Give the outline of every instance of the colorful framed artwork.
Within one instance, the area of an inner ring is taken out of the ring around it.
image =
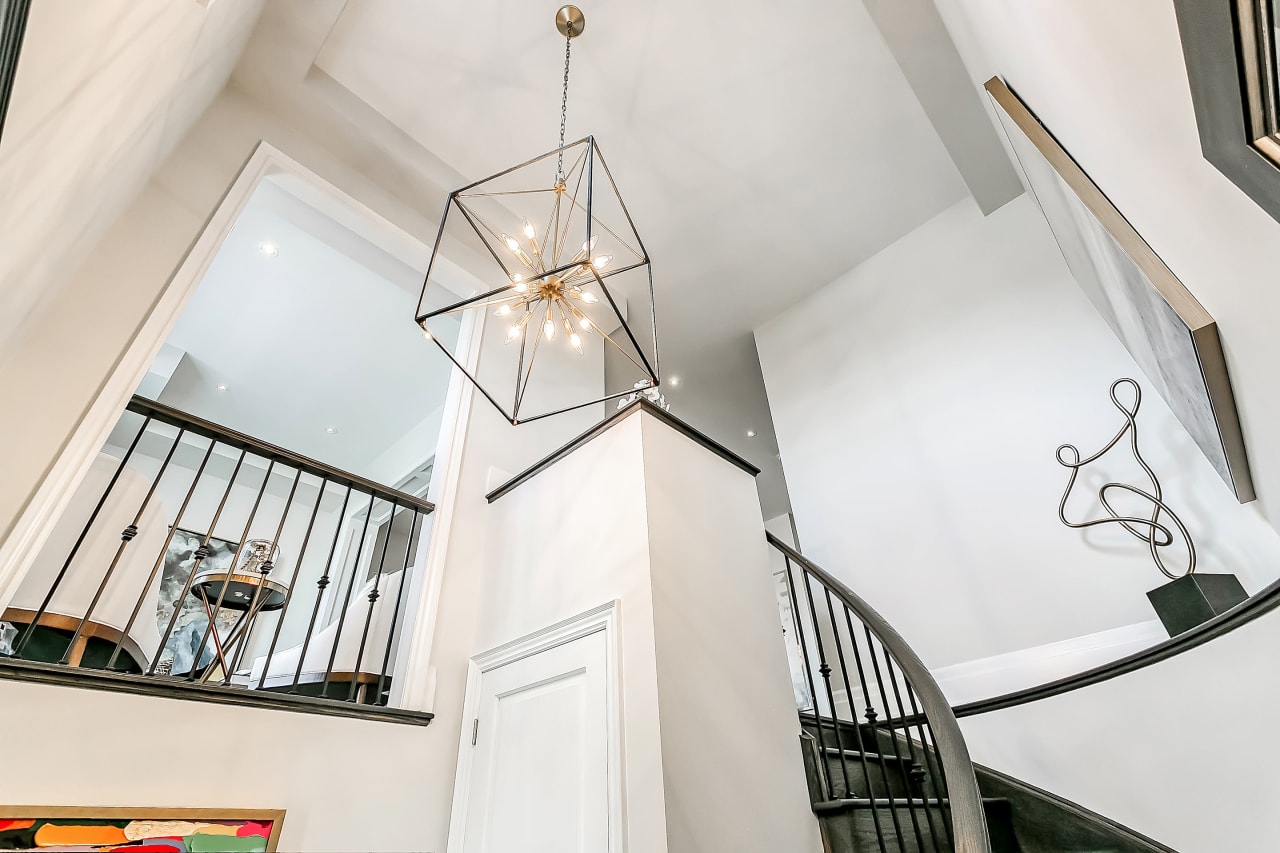
[[[285,812],[281,810],[192,809],[81,807],[0,806],[0,851],[29,851],[43,853],[58,851],[142,853],[272,853],[276,850]]]
[[[1213,318],[1025,104],[1002,80],[993,77],[985,85],[1031,192],[1040,207],[1075,280],[1216,471],[1242,504],[1256,499],[1241,427],[1217,325]]]

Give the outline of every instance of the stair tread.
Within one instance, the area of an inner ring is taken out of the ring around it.
[[[837,747],[826,747],[825,751],[828,756],[839,756],[843,753],[847,759],[855,759],[864,758],[869,761],[897,762],[906,763],[915,763],[910,758],[874,752],[866,752],[854,749],[841,749]]]
[[[845,798],[815,802],[811,805],[815,813],[824,814],[857,809],[899,807],[936,807],[949,805],[949,799],[925,798],[878,798],[873,800],[868,798]],[[1009,802],[1006,798],[989,798],[983,797],[982,801],[984,805],[1005,804]]]

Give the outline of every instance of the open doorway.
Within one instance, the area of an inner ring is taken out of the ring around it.
[[[3,614],[12,653],[21,658],[146,676],[378,704],[388,702],[399,643],[430,533],[428,501],[452,372],[411,320],[421,283],[421,247],[296,173],[280,170],[258,180],[137,386],[137,393],[108,434]]]

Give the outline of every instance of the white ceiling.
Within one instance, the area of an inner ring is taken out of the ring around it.
[[[421,274],[285,189],[291,183],[268,180],[255,192],[175,326],[154,369],[171,369],[159,401],[360,475],[393,483],[432,454],[449,375],[448,365],[410,321],[420,287]],[[414,444],[388,468],[384,456],[406,439]],[[166,366],[164,355],[182,355],[175,368]],[[261,251],[263,242],[278,247],[274,258]]]
[[[5,293],[6,309],[0,316],[0,347],[58,283],[57,275],[69,276],[226,84],[260,13],[263,0],[237,0],[208,7],[199,3],[164,0],[42,0],[32,5],[0,151],[0,292]]]
[[[588,29],[574,45],[567,138],[595,134],[653,259],[664,373],[683,380],[666,394],[675,411],[766,469],[761,485],[766,515],[788,509],[751,331],[792,302],[826,283],[963,197],[967,189],[862,3],[826,0],[807,5],[803,17],[781,14],[778,4],[751,0],[584,2]],[[552,22],[555,7],[518,0],[489,0],[460,4],[365,0],[345,6],[315,61],[317,67],[462,175],[477,179],[555,146],[564,45]]]
[[[964,182],[862,2],[816,0],[797,11],[755,0],[582,1],[588,32],[574,44],[568,137],[595,133],[654,261],[663,373],[683,380],[665,390],[674,412],[762,466],[761,495],[766,517],[789,509],[751,331],[789,304],[838,276],[966,195]],[[475,0],[466,4],[393,0],[238,0],[205,6],[192,0],[100,0],[84,15],[77,0],[48,0],[35,6],[0,164],[0,193],[21,200],[0,212],[0,283],[22,285],[33,302],[52,264],[63,264],[105,228],[221,86],[253,27],[231,81],[238,93],[259,100],[381,185],[401,213],[433,220],[450,189],[555,146],[564,44],[551,24],[555,7],[518,0]],[[388,308],[387,321],[414,331],[409,312]],[[426,224],[416,237],[429,243],[435,231]],[[47,196],[24,196],[27,185],[42,187]],[[333,416],[319,410],[305,413],[313,421]]]

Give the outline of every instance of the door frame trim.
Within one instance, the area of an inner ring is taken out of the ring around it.
[[[483,675],[504,666],[599,632],[604,632],[606,647],[606,713],[609,820],[609,853],[624,853],[625,819],[622,765],[623,758],[622,713],[619,672],[618,635],[621,601],[616,599],[607,603],[476,655],[470,659],[459,734],[458,759],[446,850],[450,853],[462,853],[473,762],[472,723],[478,713]]]

